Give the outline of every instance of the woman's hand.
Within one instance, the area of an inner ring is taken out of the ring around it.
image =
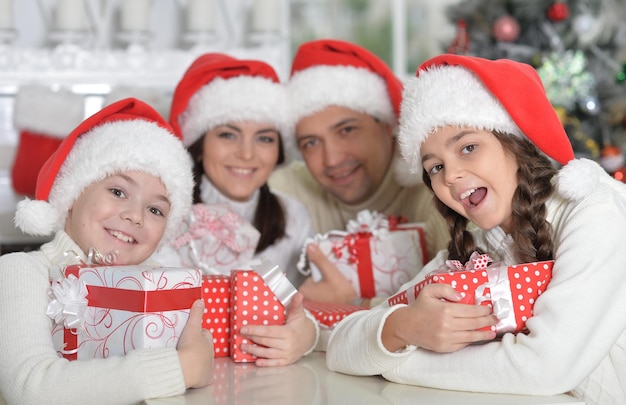
[[[492,330],[477,330],[481,328],[495,325],[498,321],[488,306],[462,304],[458,303],[462,298],[452,287],[446,284],[430,284],[423,288],[414,302],[409,306],[400,308],[389,315],[384,324],[382,334],[382,343],[389,351],[394,352],[403,348],[408,345],[412,345],[437,352],[452,352],[463,348],[472,343],[495,339],[496,333]]]
[[[239,333],[260,346],[249,344],[242,344],[241,347],[244,352],[257,356],[256,365],[263,367],[268,366],[281,366],[293,363],[313,346],[316,335],[316,328],[312,321],[306,316],[303,306],[303,297],[302,293],[297,293],[293,298],[288,310],[287,319],[285,325],[264,326],[260,325],[249,325],[242,327]]]
[[[204,309],[204,303],[201,299],[197,299],[192,305],[187,323],[182,332],[177,346],[177,350],[185,382],[187,388],[197,388],[206,386],[210,384],[212,380],[212,375],[214,358],[213,339],[209,330],[202,328],[202,320]]]
[[[322,274],[322,279],[316,283],[309,276],[298,290],[303,294],[305,299],[325,302],[342,303],[349,304],[357,297],[357,293],[349,281],[344,277],[333,263],[324,255],[316,244],[312,243],[307,246],[307,255],[310,261],[319,269]]]

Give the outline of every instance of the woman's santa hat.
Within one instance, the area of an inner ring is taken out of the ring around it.
[[[69,210],[86,187],[111,175],[125,171],[140,171],[159,177],[166,188],[171,206],[162,243],[173,237],[181,221],[191,207],[193,180],[191,159],[179,139],[174,135],[170,126],[153,108],[138,99],[128,98],[111,104],[82,122],[65,138],[57,150],[45,163],[38,175],[35,200],[25,199],[18,203],[14,222],[22,231],[34,235],[49,235],[64,228],[66,218]]]
[[[176,87],[173,97],[169,120],[173,129],[183,140],[184,145],[188,147],[203,136],[207,131],[217,126],[232,122],[251,121],[271,124],[283,134],[288,127],[288,121],[286,92],[275,71],[269,64],[256,60],[240,60],[224,54],[210,53],[199,56],[189,67]]]
[[[288,92],[292,117],[294,123],[305,117],[313,114],[333,105],[347,108],[370,115],[396,127],[399,115],[402,92],[402,83],[385,63],[370,51],[357,45],[339,40],[323,39],[304,43],[298,49],[292,63],[291,77],[288,83]]]
[[[408,80],[405,84],[401,109],[399,140],[403,156],[409,163],[414,176],[421,178],[422,168],[420,150],[422,143],[434,130],[448,125],[469,127],[524,137],[529,140],[546,155],[562,165],[566,165],[558,175],[557,188],[564,197],[578,200],[591,190],[599,177],[606,174],[601,167],[594,162],[583,159],[576,160],[568,137],[558,116],[546,95],[543,85],[535,69],[530,65],[506,59],[490,60],[477,57],[445,54],[433,58],[423,63],[418,69],[415,77]]]

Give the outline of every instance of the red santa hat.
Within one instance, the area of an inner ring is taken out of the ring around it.
[[[185,146],[189,146],[199,139],[209,130],[216,126],[235,121],[251,121],[272,123],[282,134],[286,130],[288,121],[286,93],[274,69],[267,63],[255,60],[240,60],[224,54],[210,53],[199,56],[189,67],[176,87],[173,97],[169,119],[170,123],[177,135],[181,136]]]
[[[402,83],[382,60],[366,49],[354,44],[339,40],[323,39],[304,43],[298,49],[292,63],[291,77],[288,84],[288,92],[292,117],[294,124],[302,118],[320,111],[331,105],[344,107],[373,116],[395,126],[399,116],[402,93]]]
[[[541,81],[535,69],[529,65],[509,60],[490,60],[476,57],[445,54],[433,58],[423,63],[418,69],[415,77],[406,81],[401,110],[399,140],[403,156],[410,164],[412,172],[421,176],[420,148],[427,136],[436,129],[447,125],[464,126],[491,131],[496,131],[527,138],[549,157],[564,165],[574,158],[573,150],[566,133],[546,94]]]
[[[39,173],[34,201],[27,198],[18,203],[14,223],[24,232],[35,235],[48,235],[63,229],[68,211],[86,187],[110,175],[124,171],[141,171],[159,177],[166,188],[171,205],[171,209],[162,243],[172,238],[181,221],[191,207],[193,185],[192,164],[191,159],[180,141],[165,120],[151,107],[140,100],[129,98],[111,104],[82,122],[65,138],[57,150],[46,162]]]

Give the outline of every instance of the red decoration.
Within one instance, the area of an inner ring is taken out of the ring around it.
[[[564,20],[569,17],[569,8],[567,4],[563,2],[559,1],[553,4],[549,7],[547,11],[547,15],[550,20],[554,22],[559,22]]]
[[[626,183],[626,167],[621,167],[621,168],[614,172],[612,175],[615,179],[624,183]]]
[[[458,54],[466,54],[468,53],[470,41],[469,40],[469,36],[467,32],[467,23],[461,19],[457,21],[456,28],[456,35],[452,43],[448,48],[447,53]]]
[[[497,19],[494,23],[493,28],[493,34],[495,38],[499,41],[506,42],[512,42],[518,39],[521,31],[520,25],[517,20],[509,15],[503,15]]]

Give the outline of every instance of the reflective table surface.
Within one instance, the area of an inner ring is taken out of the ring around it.
[[[294,364],[283,367],[261,368],[251,364],[234,363],[230,358],[217,358],[215,361],[213,385],[204,388],[188,390],[184,396],[149,400],[144,403],[151,405],[180,404],[190,405],[209,404],[221,405],[230,404],[312,405],[317,404],[359,405],[366,404],[435,404],[492,405],[559,404],[563,403],[582,404],[585,403],[566,395],[559,395],[546,397],[473,393],[432,389],[392,383],[378,376],[372,377],[357,377],[329,371],[325,364],[325,354],[317,352],[301,359]]]

